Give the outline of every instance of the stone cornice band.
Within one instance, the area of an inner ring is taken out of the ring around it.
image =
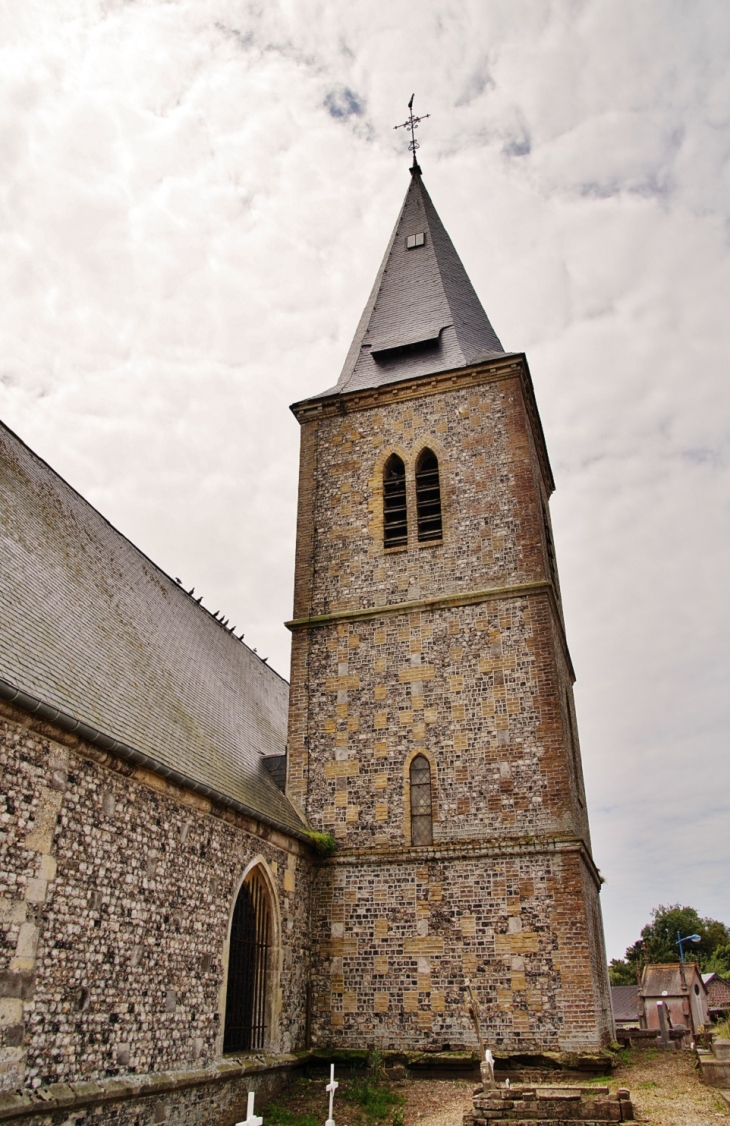
[[[554,492],[555,486],[527,359],[525,353],[510,353],[501,358],[467,368],[453,369],[440,373],[401,380],[376,387],[328,395],[296,402],[290,408],[301,424],[323,418],[369,409],[375,409],[385,404],[425,397],[459,387],[468,387],[518,377],[522,385],[529,422],[548,493]]]
[[[356,849],[336,853],[325,861],[326,865],[336,865],[424,863],[441,860],[465,860],[479,858],[505,858],[523,855],[575,852],[580,854],[597,888],[604,882],[584,841],[577,837],[549,837],[519,837],[478,841],[449,840],[422,847]]]
[[[392,615],[406,615],[413,612],[438,610],[477,604],[498,599],[515,598],[538,594],[547,594],[557,626],[562,649],[572,678],[575,679],[560,612],[553,584],[548,579],[534,582],[515,584],[473,591],[461,592],[429,598],[355,609],[335,611],[331,613],[290,620],[284,624],[293,632],[324,627],[343,622],[367,620]]]

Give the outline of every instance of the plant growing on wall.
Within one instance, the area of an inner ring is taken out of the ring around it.
[[[337,843],[335,837],[330,833],[325,832],[309,831],[307,835],[308,836],[318,855],[322,858],[326,858],[334,854],[337,849]]]

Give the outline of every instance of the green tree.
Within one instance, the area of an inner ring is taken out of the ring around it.
[[[720,945],[716,946],[711,956],[703,967],[703,972],[714,972],[726,978],[730,978],[730,943]]]
[[[611,984],[634,984],[644,964],[651,963],[671,963],[679,960],[679,948],[677,944],[677,931],[683,938],[696,933],[700,936],[700,943],[688,943],[684,945],[684,960],[697,962],[702,972],[730,973],[730,932],[724,923],[708,918],[701,918],[694,908],[675,904],[666,906],[661,905],[652,910],[652,921],[642,928],[640,939],[627,949],[624,959],[614,959],[609,968]]]
[[[609,965],[609,979],[611,985],[637,985],[636,968],[624,959],[612,959]]]

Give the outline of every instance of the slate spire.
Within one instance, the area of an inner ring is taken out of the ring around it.
[[[364,389],[403,379],[466,366],[505,353],[425,188],[419,166],[411,167],[411,180],[403,205],[338,382],[332,393]]]

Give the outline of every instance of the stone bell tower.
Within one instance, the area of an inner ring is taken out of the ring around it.
[[[292,406],[302,428],[294,613],[287,793],[314,829],[334,834],[338,852],[320,868],[313,905],[313,1041],[321,1046],[456,1049],[475,1043],[463,996],[466,981],[477,994],[489,1045],[505,1051],[584,1051],[598,1049],[613,1037],[599,898],[600,877],[592,859],[572,692],[573,672],[567,646],[548,508],[553,480],[526,357],[503,350],[415,167],[389,246],[336,387]]]

